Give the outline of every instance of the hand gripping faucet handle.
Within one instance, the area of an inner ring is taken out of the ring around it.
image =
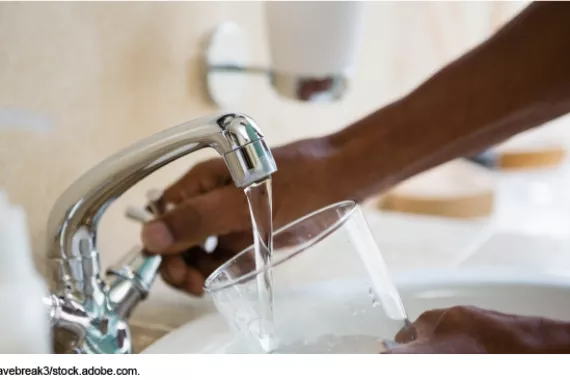
[[[163,195],[161,191],[154,189],[152,189],[147,192],[147,199],[149,200],[149,204],[147,208],[156,216],[161,215],[167,211],[167,205],[164,200]],[[208,253],[212,253],[216,249],[217,245],[217,237],[213,236],[209,236],[200,247],[202,251]],[[195,257],[191,249],[182,253],[181,255],[186,264],[195,266]]]
[[[110,268],[107,272],[108,275],[114,275],[128,281],[135,282],[140,293],[146,296],[159,268],[161,261],[161,256],[147,256],[145,261],[141,261],[141,257],[144,257],[145,251],[141,248],[135,248],[127,254],[127,258]],[[137,222],[144,223],[151,221],[155,216],[148,211],[156,209],[156,205],[151,204],[144,209],[136,206],[128,206],[125,213],[126,217]],[[202,269],[203,252],[190,249],[180,254],[186,265]],[[217,245],[217,237],[209,237],[200,248],[207,254],[213,253]],[[202,270],[207,271],[207,269]]]
[[[156,189],[152,189],[147,192],[147,199],[149,200],[149,204],[146,209],[151,212],[156,216],[164,214],[168,209],[168,205],[164,199],[162,192]],[[209,236],[200,247],[204,251],[207,253],[211,253],[215,250],[217,246],[218,240],[216,236]],[[187,252],[182,254],[183,256],[187,255]]]
[[[151,214],[152,208],[149,204],[145,209],[132,205],[127,207],[125,214],[127,218],[140,223],[146,223],[150,221],[155,217]],[[212,253],[216,249],[218,242],[218,238],[215,236],[209,236],[205,241],[200,247],[204,251],[207,253]]]

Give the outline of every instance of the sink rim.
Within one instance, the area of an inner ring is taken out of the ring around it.
[[[566,271],[550,270],[533,271],[526,269],[502,267],[478,267],[474,268],[458,268],[424,269],[414,270],[398,273],[391,275],[403,299],[412,294],[417,298],[430,298],[435,290],[456,289],[460,288],[480,290],[486,288],[499,286],[506,288],[517,286],[566,290],[570,293],[570,272]],[[158,340],[141,352],[143,354],[153,354],[168,353],[163,348],[175,345],[177,340],[183,339],[185,330],[192,330],[195,326],[199,326],[201,332],[208,334],[209,347],[220,347],[219,342],[228,341],[229,328],[221,316],[216,313],[211,313],[187,323],[173,330]],[[201,353],[208,353],[208,347],[205,347]]]
[[[519,285],[549,287],[566,288],[570,290],[570,271],[552,269],[546,270],[532,270],[513,267],[497,266],[481,266],[479,267],[460,268],[426,269],[412,270],[392,275],[394,281],[396,286],[400,292],[416,291],[427,283],[433,287],[438,287],[461,286],[469,287],[485,285],[486,286],[510,286]]]

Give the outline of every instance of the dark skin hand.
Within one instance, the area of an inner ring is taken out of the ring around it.
[[[537,317],[530,317],[505,314],[470,306],[458,306],[452,308],[431,310],[422,314],[413,324],[417,338],[410,342],[412,335],[410,328],[403,330],[396,337],[396,341],[401,344],[388,352],[392,354],[566,354],[570,353],[570,323]]]
[[[310,212],[332,203],[348,199],[360,201],[383,191],[405,179],[450,160],[476,153],[507,138],[570,112],[570,2],[536,2],[530,6],[488,40],[441,70],[407,96],[361,119],[340,132],[320,138],[298,141],[272,150],[279,170],[273,177],[274,228],[278,228]],[[192,168],[185,176],[165,190],[165,200],[174,205],[174,209],[144,226],[141,239],[148,250],[165,256],[161,270],[162,278],[172,286],[194,295],[202,295],[205,278],[219,265],[251,242],[251,226],[245,197],[242,191],[234,187],[221,160],[212,160]],[[211,235],[218,236],[219,244],[216,251],[210,256],[196,247]],[[192,260],[184,261],[180,253],[189,249]],[[436,342],[441,335],[433,334],[426,340]]]
[[[226,166],[221,160],[216,159],[199,164],[192,169],[182,178],[164,191],[164,199],[177,207],[160,219],[169,227],[154,224],[152,234],[155,239],[151,242],[148,235],[142,235],[145,246],[152,252],[160,252],[164,255],[161,273],[164,280],[172,286],[195,295],[202,295],[205,278],[226,260],[252,243],[251,222],[246,199],[243,190],[235,187]],[[278,227],[336,201],[328,189],[329,180],[323,180],[323,173],[334,173],[328,167],[329,148],[320,139],[306,140],[273,150],[274,157],[279,166],[279,174],[273,177],[273,227]],[[196,247],[211,235],[218,236],[218,244],[215,252],[209,254]],[[184,260],[179,253],[191,248],[187,255],[191,258]],[[296,186],[300,174],[303,176],[303,186]],[[142,232],[148,234],[148,227]],[[306,192],[307,186],[312,191]],[[189,261],[194,265],[187,265]]]

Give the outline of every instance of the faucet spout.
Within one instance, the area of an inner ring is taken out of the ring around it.
[[[212,147],[223,157],[236,187],[246,187],[269,176],[277,170],[275,162],[260,130],[250,117],[241,113],[222,113],[213,116],[200,118],[163,131],[139,142],[105,160],[87,172],[68,188],[56,202],[49,216],[47,230],[47,241],[48,263],[51,276],[49,280],[52,292],[57,296],[69,298],[78,303],[94,318],[100,318],[109,310],[109,287],[102,278],[99,254],[97,247],[97,229],[100,218],[113,201],[138,182],[156,170],[179,158],[204,147]],[[133,305],[129,306],[122,314],[129,314]],[[120,288],[115,286],[112,291],[118,294]]]

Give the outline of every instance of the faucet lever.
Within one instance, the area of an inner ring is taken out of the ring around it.
[[[161,256],[147,254],[147,252],[141,247],[136,247],[117,265],[107,270],[107,275],[116,277],[111,284],[109,293],[113,306],[122,317],[128,317],[136,305],[147,297],[151,287],[158,273],[162,260]],[[162,214],[166,209],[162,199],[162,193],[158,190],[153,189],[146,193],[148,198],[153,215],[142,208],[128,207],[126,212],[127,216],[133,217],[142,222],[148,222],[155,216]]]

